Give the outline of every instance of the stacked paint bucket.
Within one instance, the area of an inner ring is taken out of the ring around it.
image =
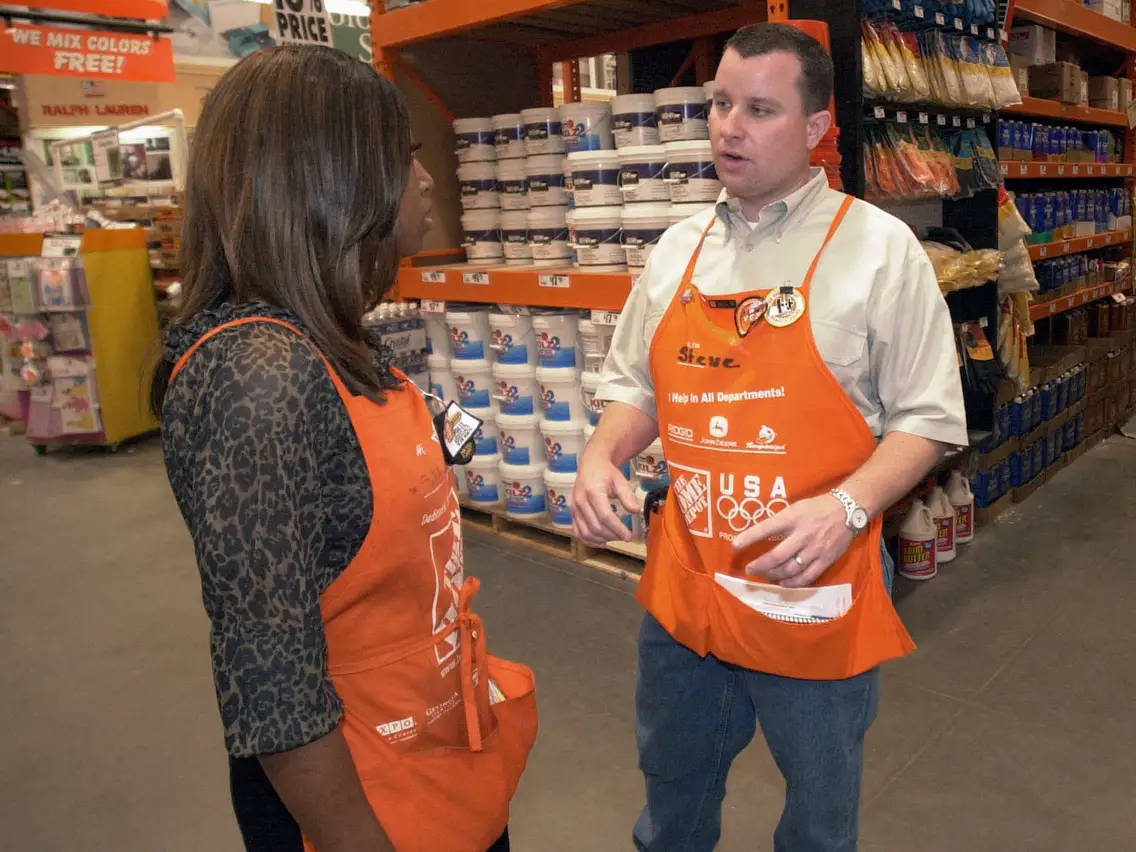
[[[666,228],[713,203],[720,190],[710,150],[706,91],[700,87],[672,87],[658,90],[652,94],[619,95],[612,100],[613,132],[620,166],[619,187],[625,201],[622,213],[623,243],[629,269],[633,272],[641,270]]]
[[[465,118],[454,120],[453,125],[456,141],[456,155],[459,163],[457,173],[463,213],[461,219],[464,247],[468,262],[472,264],[498,264],[504,259],[502,240],[501,200],[498,182],[494,132],[489,118]]]

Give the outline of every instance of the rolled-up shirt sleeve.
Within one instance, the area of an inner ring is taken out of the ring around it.
[[[884,412],[884,434],[898,431],[953,445],[965,446],[968,442],[965,410],[952,323],[947,305],[940,292],[933,266],[918,242],[912,235],[908,240],[903,264],[888,264],[884,277],[873,289],[868,306],[869,357],[872,381]]]
[[[650,368],[650,338],[646,332],[650,306],[647,287],[651,277],[651,258],[647,263],[628,297],[616,326],[613,339],[601,373],[600,384],[596,394],[597,399],[627,403],[634,406],[657,421],[657,412]]]

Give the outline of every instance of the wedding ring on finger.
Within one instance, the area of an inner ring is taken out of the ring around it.
[[[794,562],[796,563],[798,567],[803,569],[806,566],[799,553],[793,557]]]

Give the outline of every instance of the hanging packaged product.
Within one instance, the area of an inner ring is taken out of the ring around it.
[[[999,110],[1022,103],[1021,94],[1018,87],[1007,55],[1001,44],[996,42],[986,42],[981,45],[984,56],[983,63],[989,75],[994,97],[994,107]]]
[[[987,67],[984,63],[983,50],[978,40],[970,36],[947,37],[953,56],[957,62],[963,86],[963,92],[967,105],[980,108],[996,108],[996,99]]]
[[[936,527],[936,564],[941,565],[954,560],[957,554],[955,539],[956,533],[955,529],[956,517],[954,508],[942,487],[936,486],[927,503]]]
[[[923,57],[933,101],[941,105],[961,107],[968,105],[964,92],[957,60],[953,54],[947,37],[937,29],[923,30],[919,35],[920,50]]]
[[[898,572],[904,577],[915,580],[925,580],[933,578],[937,572],[937,529],[930,510],[920,500],[915,499],[901,527],[899,535],[899,545]]]

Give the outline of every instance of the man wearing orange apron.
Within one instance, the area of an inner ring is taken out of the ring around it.
[[[581,463],[573,504],[578,536],[594,543],[626,537],[610,502],[636,505],[618,467],[660,436],[672,481],[663,507],[650,518],[647,563],[638,596],[647,611],[641,630],[637,734],[648,799],[633,834],[640,850],[711,850],[718,840],[728,767],[753,736],[758,722],[787,785],[784,810],[773,840],[777,852],[847,852],[856,848],[864,736],[876,714],[879,664],[915,649],[889,600],[890,566],[881,547],[881,512],[924,476],[949,444],[966,444],[965,418],[950,321],[930,263],[907,226],[876,208],[829,189],[822,170],[809,170],[809,154],[829,128],[833,65],[821,44],[791,26],[765,24],[741,29],[730,41],[717,73],[710,121],[716,168],[725,190],[717,205],[668,230],[655,249],[621,316],[597,397],[611,400]]]

